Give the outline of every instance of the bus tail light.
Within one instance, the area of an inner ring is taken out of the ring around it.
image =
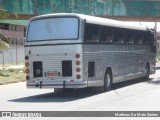
[[[81,75],[77,75],[76,78],[79,79],[81,78]]]
[[[27,67],[29,67],[30,64],[28,63],[30,62],[26,62],[25,65]]]
[[[76,65],[80,65],[80,61],[76,61]]]
[[[29,69],[26,69],[26,72],[27,74],[31,72],[30,71]]]
[[[26,80],[30,80],[30,77],[28,76],[26,76]]]
[[[80,68],[76,68],[76,72],[80,72],[81,69]]]

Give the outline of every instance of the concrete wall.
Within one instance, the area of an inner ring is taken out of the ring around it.
[[[17,48],[16,50],[16,46],[12,47],[10,49],[2,51],[1,49],[0,58],[0,63],[2,66],[4,62],[4,65],[11,64],[17,64],[15,63],[19,64],[22,63],[23,65],[24,61],[24,47],[22,46],[17,46]]]

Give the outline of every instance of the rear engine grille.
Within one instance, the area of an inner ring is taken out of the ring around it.
[[[68,61],[62,61],[62,76],[65,77],[71,77],[72,75],[72,61],[70,60],[66,60]]]
[[[42,62],[40,61],[35,61],[37,62],[33,62],[33,76],[34,78],[39,77],[43,77],[43,75]]]

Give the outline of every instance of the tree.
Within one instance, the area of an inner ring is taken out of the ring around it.
[[[8,39],[4,36],[1,34],[0,35],[0,50],[7,48],[9,48],[9,46]]]
[[[0,33],[0,50],[1,50],[9,47],[8,39]],[[0,19],[6,19],[8,17],[13,14],[16,15],[16,14],[10,12],[2,9],[0,9]],[[2,51],[0,51],[0,52],[1,52]]]
[[[7,18],[12,15],[14,15],[17,19],[18,16],[14,13],[10,12],[6,10],[0,9],[0,19],[4,19],[3,20]]]
[[[3,67],[4,65],[4,49],[11,47],[9,45],[9,44],[8,40],[5,36],[0,33],[0,52],[3,56]],[[10,12],[5,10],[0,9],[0,19],[3,19],[1,20],[5,19],[11,15],[12,15],[14,14]],[[3,75],[0,71],[0,76]]]

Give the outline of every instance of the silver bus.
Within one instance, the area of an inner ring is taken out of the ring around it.
[[[27,88],[40,88],[38,89],[54,88],[55,90],[72,88],[101,87],[105,92],[111,89],[113,84],[116,83],[132,79],[141,78],[149,79],[149,75],[155,73],[156,47],[156,43],[154,39],[154,33],[146,27],[141,25],[134,25],[119,21],[97,17],[79,14],[69,13],[60,13],[56,14],[50,14],[38,16],[31,19],[28,25],[26,34],[25,47],[25,57]]]

